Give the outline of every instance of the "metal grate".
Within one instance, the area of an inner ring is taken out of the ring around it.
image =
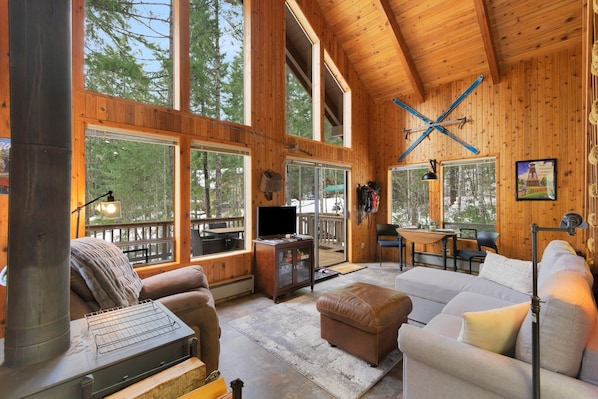
[[[97,352],[105,353],[129,346],[163,334],[169,333],[181,327],[178,323],[170,318],[168,314],[150,300],[146,300],[134,306],[113,308],[92,313],[86,315],[88,327],[95,341]]]

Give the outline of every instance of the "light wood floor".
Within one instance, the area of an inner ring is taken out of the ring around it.
[[[331,395],[246,337],[228,325],[228,321],[270,306],[276,306],[269,297],[260,293],[224,302],[216,305],[222,330],[221,343],[220,370],[227,383],[237,378],[244,382],[243,398],[276,399],[308,399],[331,398]],[[390,288],[394,288],[394,278],[401,272],[398,263],[383,262],[382,267],[377,263],[368,264],[366,269],[326,280],[316,284],[314,290],[328,289],[358,281],[366,282]],[[362,397],[366,399],[402,398],[402,361]],[[308,292],[310,288],[304,288],[280,298],[281,302]]]
[[[319,249],[318,254],[318,267],[322,268],[330,266],[341,263],[345,261],[345,254],[342,252],[338,252],[338,250],[332,249]]]

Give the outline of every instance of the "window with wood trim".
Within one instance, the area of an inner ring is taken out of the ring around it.
[[[239,123],[244,123],[244,8],[242,0],[156,0],[149,2],[134,0],[125,2],[116,0],[104,1],[86,0],[84,53],[85,57],[84,71],[85,77],[84,86],[88,90],[149,104],[179,109],[188,109],[196,114]],[[177,87],[189,88],[189,97],[181,100],[188,103],[183,106],[179,101]],[[174,10],[180,8],[190,10],[180,21]],[[184,38],[174,32],[189,32],[189,37]],[[173,65],[177,65],[189,73],[180,73]],[[175,43],[176,38],[180,38],[180,43]]]
[[[286,6],[286,134],[315,140],[341,146],[350,146],[350,90],[346,82],[329,55],[324,50],[324,60],[321,60],[319,39],[307,22],[295,2],[287,1]]]
[[[103,219],[97,210],[97,202],[85,208],[85,235],[104,239],[114,243],[127,253],[132,263],[157,263],[173,260],[174,234],[174,177],[176,142],[170,139],[119,130],[112,130],[88,125],[86,132],[86,150],[85,154],[86,176],[86,202],[91,200],[109,191],[113,192],[114,199],[121,202],[121,216],[116,219]]]
[[[480,231],[496,231],[496,162],[494,158],[476,158],[476,159],[442,162],[443,192],[443,227],[457,229],[461,228],[471,228]]]
[[[246,211],[250,198],[247,194],[247,183],[251,176],[251,165],[248,151],[243,149],[196,142],[191,145],[190,206],[192,257],[245,249],[246,245],[245,241]]]
[[[427,182],[422,181],[422,176],[428,172],[428,165],[409,165],[409,166],[393,168],[391,171],[391,223],[403,226],[410,226],[427,225],[430,221],[429,186]]]

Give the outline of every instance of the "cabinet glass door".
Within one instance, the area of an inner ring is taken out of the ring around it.
[[[303,247],[295,249],[296,274],[296,283],[302,283],[310,281],[310,265],[311,267],[310,251],[308,247]]]
[[[286,249],[277,252],[278,262],[278,287],[281,288],[289,286],[293,284],[293,249]]]

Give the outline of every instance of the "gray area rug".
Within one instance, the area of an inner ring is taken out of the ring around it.
[[[395,365],[401,360],[402,355],[398,349],[394,350],[376,367],[370,367],[366,362],[330,345],[320,337],[320,317],[315,305],[315,299],[308,296],[301,296],[229,322],[231,326],[286,363],[337,398],[342,399],[352,399],[360,397],[387,373]]]

